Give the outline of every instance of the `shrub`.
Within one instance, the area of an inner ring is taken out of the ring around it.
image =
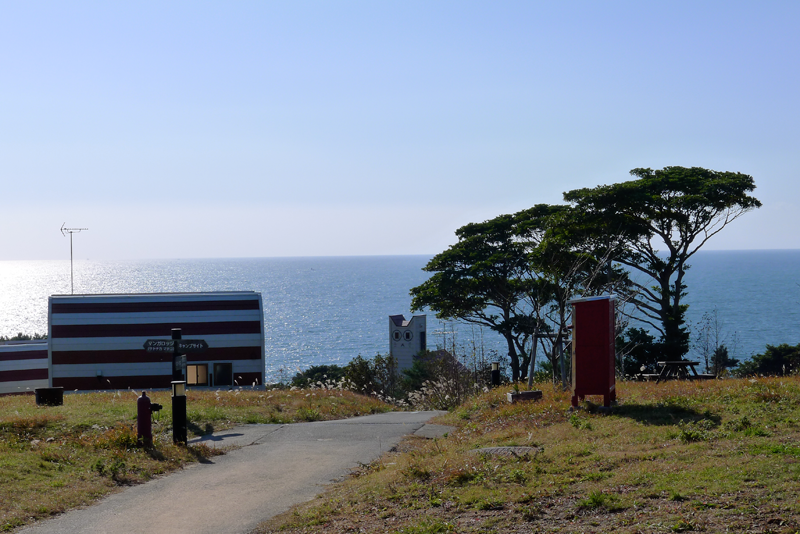
[[[617,359],[618,364],[623,361],[623,368],[618,368],[618,372],[628,375],[635,375],[641,373],[658,373],[657,362],[661,354],[660,345],[655,341],[655,337],[649,334],[642,328],[631,328],[616,337],[616,343],[617,350],[623,357]]]
[[[31,335],[25,334],[20,332],[14,336],[9,337],[5,336],[0,336],[0,342],[9,341],[18,341],[39,340],[43,340],[47,339],[47,334],[43,334],[35,333]]]
[[[800,371],[800,344],[793,346],[786,344],[782,344],[777,346],[767,345],[764,353],[753,356],[751,360],[740,364],[735,370],[736,374],[740,376],[762,375],[771,376],[780,376],[794,374]]]
[[[365,359],[359,355],[348,363],[344,370],[344,378],[347,382],[349,389],[356,392],[371,395],[381,396],[383,398],[398,398],[400,394],[396,360],[391,356],[383,356],[379,354],[371,360]]]
[[[335,365],[322,365],[312,366],[308,369],[300,372],[293,377],[291,385],[298,388],[305,388],[320,383],[328,385],[336,385],[344,378],[346,369],[340,366]]]

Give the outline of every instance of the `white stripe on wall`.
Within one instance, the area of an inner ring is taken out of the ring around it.
[[[188,311],[180,312],[104,313],[79,314],[73,313],[52,313],[51,324],[55,326],[82,325],[109,324],[155,324],[178,323],[223,322],[248,321],[259,322],[261,317],[259,310],[232,310],[228,311],[198,311],[194,312]]]
[[[0,371],[14,371],[32,369],[48,369],[48,359],[37,359],[35,360],[20,360],[0,361]]]
[[[33,351],[42,351],[46,352],[48,348],[47,342],[40,342],[42,343],[22,344],[18,344],[0,345],[0,353],[32,352]]]
[[[148,339],[170,339],[170,336],[155,336],[151,337],[126,337],[70,338],[52,338],[51,343],[53,351],[98,350],[143,350],[144,344]],[[262,344],[261,334],[226,334],[224,335],[217,335],[201,336],[207,343],[210,348],[255,347],[261,348]],[[194,335],[185,339],[195,339]]]
[[[172,362],[153,362],[151,363],[98,364],[53,365],[52,378],[81,377],[95,377],[99,371],[104,376],[144,376],[167,375],[172,374]]]

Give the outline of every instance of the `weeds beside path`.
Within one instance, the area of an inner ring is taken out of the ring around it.
[[[407,439],[402,449],[365,468],[312,502],[263,525],[259,532],[384,532],[410,534],[449,532],[799,532],[800,520],[800,377],[696,382],[642,383],[618,382],[619,405],[607,416],[588,408],[570,413],[568,394],[543,385],[544,400],[510,405],[504,399],[506,389],[494,390],[463,405],[440,421],[458,427],[457,431],[440,440]],[[504,455],[480,453],[483,447],[528,447],[527,452]]]
[[[90,502],[123,486],[139,483],[221,452],[203,445],[173,446],[171,432],[171,401],[169,392],[147,392],[152,401],[163,405],[164,409],[153,416],[154,447],[147,449],[137,446],[136,419],[136,400],[139,392],[121,391],[65,395],[63,407],[37,407],[33,396],[0,396],[0,531],[7,531],[31,522]],[[317,390],[311,391],[258,391],[233,390],[229,391],[190,391],[187,399],[189,434],[196,436],[248,423],[289,423],[302,421],[331,420],[387,411],[392,408],[374,399],[344,391]]]

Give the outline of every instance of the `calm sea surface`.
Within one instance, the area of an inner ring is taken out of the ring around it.
[[[390,257],[345,257],[120,261],[75,261],[74,266],[75,293],[110,293],[249,290],[262,292],[265,315],[267,377],[272,379],[293,374],[312,365],[327,363],[344,364],[357,355],[368,357],[388,351],[388,315],[403,313],[410,318],[409,289],[427,280],[428,273],[421,270],[430,256],[394,256]],[[745,251],[701,252],[695,257],[687,277],[689,313],[687,318],[693,326],[700,321],[704,313],[716,311],[726,343],[735,349],[734,357],[745,358],[763,351],[766,344],[800,343],[800,251]],[[47,296],[70,293],[70,265],[67,261],[0,261],[0,335],[47,333]],[[489,331],[438,322],[431,313],[428,317],[429,346],[452,343],[453,335],[459,345],[481,344],[484,349],[505,353],[499,336]]]

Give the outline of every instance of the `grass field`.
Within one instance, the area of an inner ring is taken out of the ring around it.
[[[800,528],[800,381],[799,377],[685,382],[652,383],[618,382],[618,405],[609,416],[598,412],[590,403],[571,413],[568,394],[543,385],[544,400],[510,405],[504,400],[507,388],[492,391],[469,402],[438,421],[458,427],[456,431],[439,440],[408,439],[400,450],[363,469],[315,500],[261,526],[260,532],[316,533],[381,532],[408,534],[463,532],[797,532]],[[507,456],[479,452],[487,447],[530,447]]]
[[[202,445],[185,447],[173,445],[170,392],[149,392],[150,399],[165,406],[163,410],[154,414],[154,446],[148,449],[137,446],[136,405],[138,393],[129,391],[103,393],[66,394],[63,407],[37,407],[33,396],[0,396],[0,531],[6,531],[31,522],[90,502],[121,487],[142,482],[220,452]],[[348,392],[319,390],[311,391],[188,391],[187,410],[189,437],[248,423],[283,423],[337,419],[390,410],[390,406],[373,399]]]

